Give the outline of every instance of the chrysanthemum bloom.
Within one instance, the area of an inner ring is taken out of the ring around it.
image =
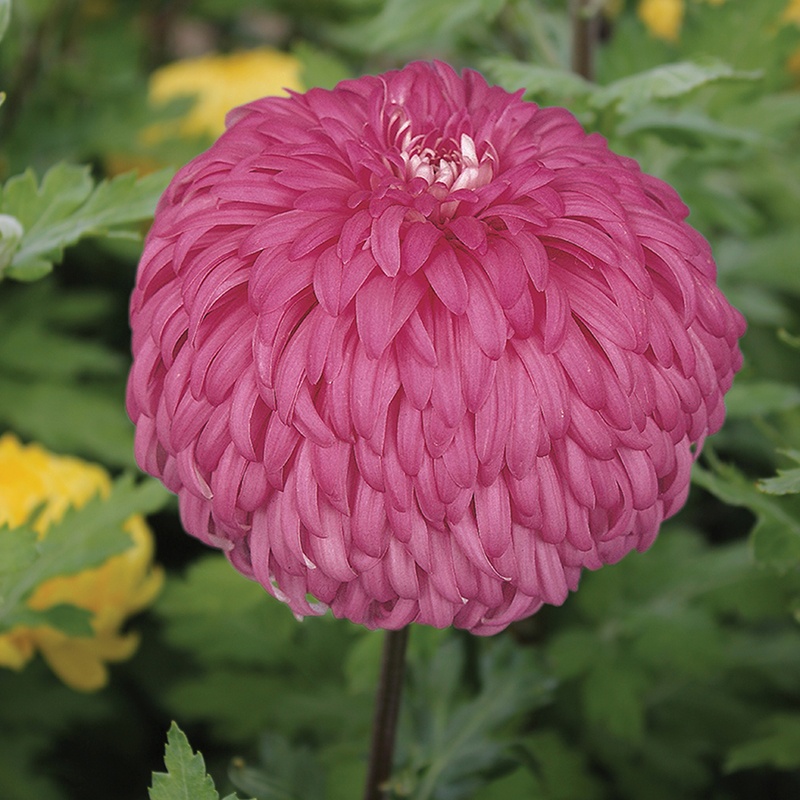
[[[149,130],[149,136],[161,138],[170,133],[186,136],[218,136],[225,130],[225,116],[231,108],[267,95],[285,94],[286,89],[301,91],[303,87],[300,78],[301,64],[293,55],[268,48],[260,48],[224,55],[214,54],[173,62],[155,70],[150,79],[149,98],[154,105],[161,105],[181,97],[194,96],[193,105],[174,130],[164,123]]]
[[[651,34],[655,37],[670,42],[674,42],[678,40],[684,17],[684,0],[640,0],[637,9],[637,14]]]
[[[303,616],[325,609],[371,627],[397,628],[412,621],[491,634],[548,603],[561,604],[584,568],[594,569],[651,544],[662,520],[684,504],[695,447],[724,420],[723,397],[741,360],[737,342],[745,324],[715,285],[715,266],[706,240],[683,221],[688,211],[672,189],[608,149],[602,136],[586,134],[568,111],[528,103],[468,71],[461,78],[444,64],[414,63],[399,71],[343,82],[333,90],[260,100],[230,114],[228,130],[214,146],[182,169],[160,202],[139,270],[131,308],[135,360],[127,390],[139,464],[178,494],[185,529],[226,552],[233,565]]]
[[[41,610],[65,603],[91,611],[93,635],[89,637],[74,637],[47,626],[14,628],[0,635],[0,666],[21,669],[38,651],[63,682],[75,689],[88,691],[100,688],[108,681],[106,662],[126,660],[134,653],[139,640],[135,633],[120,633],[128,617],[150,604],[160,589],[163,579],[162,570],[152,567],[153,547],[152,535],[143,518],[137,515],[130,518],[123,527],[133,539],[133,546],[97,567],[72,575],[50,579],[37,588],[27,603],[32,609]],[[41,536],[72,507],[79,508],[97,495],[108,495],[111,487],[109,476],[101,467],[74,458],[54,455],[36,444],[24,446],[12,435],[4,435],[0,440],[0,526],[8,526],[0,535],[13,536],[15,527],[30,522],[32,514],[36,514],[32,526]]]

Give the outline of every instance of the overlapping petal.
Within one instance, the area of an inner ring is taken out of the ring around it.
[[[143,256],[131,304],[134,362],[128,389],[128,411],[137,425],[138,462],[179,495],[183,522],[190,534],[225,550],[232,563],[302,615],[332,611],[369,627],[397,628],[411,621],[490,634],[575,590],[582,568],[594,569],[652,543],[661,522],[684,503],[693,452],[723,422],[723,397],[742,361],[737,344],[745,323],[719,292],[708,244],[685,221],[687,210],[672,189],[608,150],[602,137],[586,134],[567,110],[538,108],[466,71],[461,77],[444,64],[413,63],[402,70],[342,83],[336,89],[257,101],[230,113],[228,130],[213,147],[182,169],[162,199]]]

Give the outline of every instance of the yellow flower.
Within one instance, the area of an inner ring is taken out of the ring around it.
[[[656,37],[671,42],[677,42],[684,17],[684,0],[641,0],[637,8],[637,14],[651,34]]]
[[[300,80],[301,63],[291,55],[267,48],[262,48],[228,55],[211,55],[174,62],[156,70],[150,77],[149,98],[157,106],[180,97],[195,96],[195,102],[186,116],[173,129],[163,125],[154,126],[147,131],[151,139],[160,139],[172,135],[217,137],[225,130],[225,115],[232,108],[264,96],[282,94],[284,89],[304,91]]]
[[[20,626],[0,634],[0,665],[20,670],[38,650],[50,667],[64,683],[77,690],[90,691],[103,687],[108,679],[106,663],[128,659],[137,648],[138,638],[134,633],[120,633],[126,619],[152,602],[163,584],[163,570],[152,566],[153,537],[143,518],[137,515],[128,519],[123,527],[133,540],[133,546],[98,567],[72,575],[53,578],[40,585],[27,602],[33,610],[43,610],[64,602],[92,612],[93,636],[74,637],[47,626],[28,627]],[[69,507],[79,508],[97,495],[108,496],[111,486],[110,476],[102,468],[75,458],[53,455],[39,445],[22,445],[13,435],[0,436],[0,527],[0,535],[13,535],[13,528],[29,521],[35,511],[32,527],[44,538],[50,525],[60,520]]]
[[[785,23],[794,23],[800,25],[800,0],[789,0],[789,1],[782,15],[782,21]]]

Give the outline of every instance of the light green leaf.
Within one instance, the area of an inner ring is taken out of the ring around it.
[[[212,778],[206,772],[204,759],[201,754],[193,752],[187,738],[174,721],[168,732],[164,759],[167,773],[152,773],[152,785],[149,791],[150,800],[220,800]]]
[[[781,770],[793,770],[800,767],[800,714],[775,714],[760,725],[760,735],[750,741],[736,747],[730,752],[725,767],[726,771],[731,772],[756,767],[770,766]]]
[[[0,530],[0,631],[21,624],[33,624],[33,614],[43,624],[65,624],[69,632],[79,623],[73,612],[37,613],[26,607],[26,601],[40,584],[56,576],[69,575],[95,567],[131,546],[130,536],[121,529],[124,521],[134,513],[149,513],[161,507],[167,498],[165,490],[155,481],[149,479],[137,485],[129,475],[116,481],[108,498],[95,498],[80,509],[69,509],[61,520],[49,527],[46,535],[41,539],[31,527],[26,525]]]
[[[457,32],[472,24],[486,26],[499,14],[506,0],[410,0],[388,0],[376,16],[359,25],[353,24],[338,29],[334,37],[342,43],[372,54],[391,52],[413,53],[424,49],[432,43],[442,44],[442,40],[451,40]]]
[[[0,214],[0,279],[11,263],[18,249],[24,233],[22,226],[16,217],[6,214]]]
[[[0,39],[1,41],[6,32],[10,21],[11,7],[11,0],[0,0]]]
[[[667,111],[656,109],[646,109],[626,119],[615,129],[618,136],[627,136],[651,131],[657,133],[664,139],[686,141],[693,143],[705,143],[713,141],[747,144],[758,143],[761,139],[759,135],[750,130],[721,124],[700,111],[690,110],[671,113]]]
[[[727,278],[735,278],[746,285],[751,284],[796,293],[800,292],[800,270],[798,266],[800,262],[800,230],[793,229],[772,232],[768,235],[744,240],[731,238],[723,241],[722,246],[717,249],[717,256],[719,263],[724,265]]]
[[[800,468],[793,468],[788,470],[784,470],[778,469],[776,477],[760,480],[757,487],[768,494],[780,495],[800,493]],[[797,463],[800,463],[800,451],[793,450],[781,451]]]
[[[597,90],[595,86],[575,73],[565,70],[501,58],[489,58],[481,61],[481,69],[494,80],[510,91],[524,89],[526,97],[535,99],[542,95],[549,98],[553,98],[563,103],[570,99],[588,98]]]
[[[762,77],[759,71],[740,71],[721,61],[712,61],[705,63],[685,61],[661,66],[617,80],[595,92],[592,97],[592,105],[598,108],[607,108],[615,105],[620,113],[628,115],[657,100],[676,99],[711,83],[722,80],[754,81]]]
[[[792,409],[800,406],[800,387],[792,384],[769,381],[754,381],[738,380],[724,399],[729,418],[749,418]]]
[[[0,205],[0,212],[15,216],[23,227],[24,234],[6,274],[18,280],[34,280],[47,273],[62,257],[64,248],[77,242],[84,237],[108,235],[139,235],[134,224],[152,217],[156,204],[170,177],[170,171],[154,173],[138,179],[135,173],[129,173],[95,184],[88,167],[61,164],[49,169],[39,186],[31,169],[6,181]]]
[[[346,64],[330,53],[319,49],[309,42],[300,41],[293,46],[292,53],[300,62],[302,66],[300,78],[303,86],[309,89],[315,87],[330,89],[343,80],[353,76]]]

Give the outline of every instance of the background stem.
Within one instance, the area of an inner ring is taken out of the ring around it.
[[[572,34],[572,53],[571,66],[574,72],[590,81],[594,79],[594,53],[599,33],[600,16],[599,11],[601,5],[595,0],[571,0]]]
[[[376,697],[370,758],[364,800],[383,800],[387,796],[381,788],[391,776],[396,728],[402,693],[405,670],[405,656],[409,632],[409,626],[396,631],[386,631],[384,643],[380,679]]]

